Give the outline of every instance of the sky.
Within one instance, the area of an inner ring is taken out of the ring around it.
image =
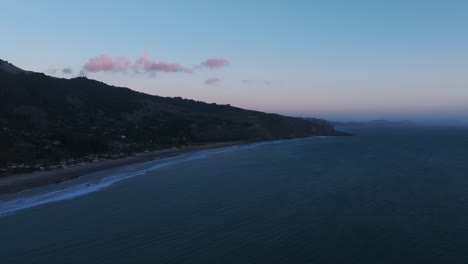
[[[89,78],[155,95],[181,97],[288,115],[318,117],[337,121],[383,119],[399,120],[403,119],[422,120],[455,119],[468,121],[468,0],[391,0],[292,0],[286,1],[240,0],[234,1],[198,0],[68,1],[0,0],[0,58],[8,61],[23,69],[36,71],[63,78],[72,78],[83,75]]]

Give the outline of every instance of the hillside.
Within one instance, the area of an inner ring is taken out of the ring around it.
[[[42,74],[22,70],[0,59],[0,168],[24,168],[31,169],[31,163],[51,164],[66,160],[91,155],[123,155],[127,153],[158,149],[182,145],[227,141],[252,141],[302,137],[317,135],[340,135],[331,125],[322,121],[312,121],[242,109],[226,105],[211,104],[180,98],[168,98],[150,95],[134,91],[127,88],[116,87],[83,77],[71,79],[59,79]],[[3,174],[10,173],[10,169],[3,169]]]

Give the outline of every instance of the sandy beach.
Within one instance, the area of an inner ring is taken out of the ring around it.
[[[175,156],[194,151],[219,148],[242,144],[248,142],[238,141],[233,142],[224,142],[193,146],[187,146],[142,153],[136,156],[131,156],[124,158],[100,161],[95,163],[90,163],[82,166],[78,166],[64,169],[57,169],[45,171],[39,171],[31,173],[19,174],[11,175],[0,178],[0,194],[4,194],[18,192],[23,190],[57,183],[72,179],[98,171],[108,170],[132,164],[144,162],[157,159],[161,159]]]

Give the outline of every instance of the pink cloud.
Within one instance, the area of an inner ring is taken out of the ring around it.
[[[136,62],[134,68],[137,70],[142,69],[147,72],[182,72],[191,73],[192,71],[191,69],[176,63],[161,62],[163,61],[158,62],[152,61],[149,57],[147,53],[144,53]]]
[[[145,51],[142,56],[133,63],[125,56],[113,57],[106,54],[102,54],[96,57],[90,58],[87,63],[83,67],[82,72],[124,72],[131,68],[135,70],[136,73],[149,73],[154,76],[158,72],[180,72],[191,73],[196,70],[203,68],[213,69],[217,69],[225,67],[229,65],[229,61],[223,58],[210,58],[194,67],[187,67],[177,63],[166,62],[162,61],[153,61]],[[72,72],[67,69],[62,72],[67,75]]]
[[[220,83],[221,81],[221,79],[217,78],[210,78],[206,80],[205,83],[207,85],[216,85]]]
[[[212,58],[208,59],[201,64],[201,66],[206,67],[210,69],[218,69],[226,66],[229,65],[229,61],[225,59],[221,58]]]
[[[119,72],[126,71],[130,66],[130,62],[127,57],[121,56],[113,58],[107,54],[103,54],[99,56],[89,59],[87,64],[84,65],[83,68],[85,71],[92,72],[98,72],[102,71],[113,72]]]

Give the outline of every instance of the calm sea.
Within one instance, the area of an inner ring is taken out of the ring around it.
[[[308,139],[250,145],[193,153],[170,159],[144,163],[109,172],[101,172],[57,185],[27,191],[17,194],[0,196],[0,264],[67,263],[360,263],[468,263],[468,128],[347,128],[358,135],[350,137],[318,137]]]

